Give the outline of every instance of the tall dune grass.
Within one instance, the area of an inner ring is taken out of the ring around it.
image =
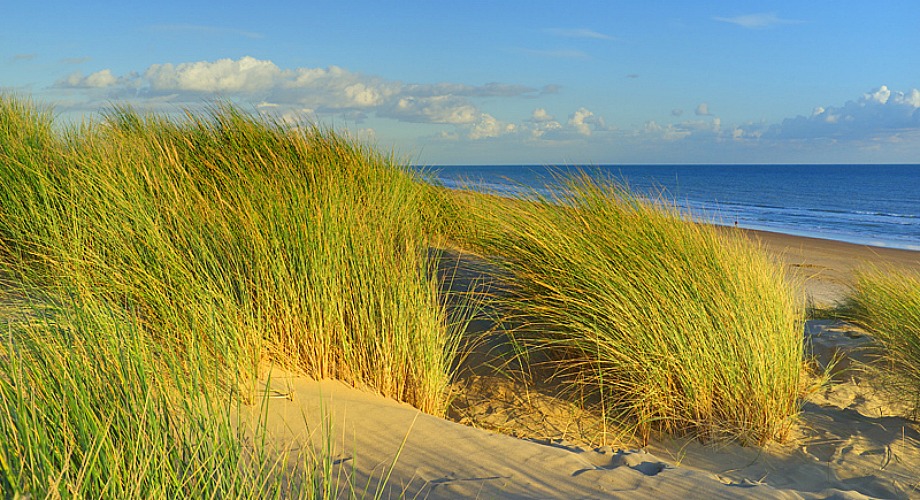
[[[899,402],[908,404],[913,418],[920,416],[920,272],[900,269],[876,269],[863,271],[859,274],[845,310],[848,318],[864,328],[882,344],[883,377],[892,396]]]
[[[19,98],[0,94],[0,292],[0,326],[5,339],[0,352],[0,483],[5,493],[102,497],[259,497],[290,494],[298,478],[284,477],[277,458],[261,456],[258,445],[231,425],[233,406],[258,400],[252,384],[259,363],[271,360],[319,378],[338,378],[437,414],[445,409],[456,339],[429,253],[433,242],[429,222],[438,216],[429,191],[416,176],[393,161],[332,132],[255,117],[223,104],[178,121],[116,107],[100,121],[56,131],[51,113]]]
[[[187,373],[188,367],[150,341],[141,328],[120,312],[95,304],[71,302],[59,295],[59,304],[45,304],[39,316],[35,303],[1,319],[5,335],[0,347],[0,488],[5,497],[148,498],[205,497],[259,498],[292,493],[278,477],[285,473],[283,461],[260,453],[258,443],[231,424],[235,406],[211,388],[218,371]],[[289,479],[310,482],[316,468],[308,463],[299,477]]]
[[[585,176],[568,180],[550,199],[533,194],[536,200],[506,202],[466,197],[467,211],[478,216],[474,227],[480,250],[513,275],[507,307],[510,324],[517,324],[516,338],[525,347],[549,360],[554,376],[573,385],[573,390],[597,396],[612,422],[646,441],[653,431],[694,434],[706,439],[731,439],[754,443],[783,438],[797,412],[803,364],[802,304],[785,283],[782,270],[758,246],[743,238],[728,236],[710,227],[685,221],[670,205],[641,201],[616,185],[598,183]]]
[[[64,282],[99,299],[131,310],[154,336],[182,351],[194,346],[197,355],[213,356],[248,373],[266,355],[313,375],[343,379],[437,414],[443,410],[454,341],[428,254],[432,241],[427,222],[433,219],[427,189],[415,176],[391,160],[333,133],[315,128],[290,126],[218,104],[206,116],[190,115],[183,121],[140,115],[128,109],[114,109],[104,120],[59,137],[50,132],[50,117],[16,100],[4,98],[0,113],[5,124],[3,164],[0,168],[0,238],[6,258],[31,262],[31,279],[47,283]]]

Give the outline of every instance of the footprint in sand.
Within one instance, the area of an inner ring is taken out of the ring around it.
[[[641,452],[617,452],[606,465],[595,465],[591,468],[580,469],[572,475],[577,476],[586,472],[593,471],[612,470],[624,466],[628,467],[641,473],[646,476],[655,476],[666,469],[671,467],[665,463],[655,460],[655,457],[647,453]]]

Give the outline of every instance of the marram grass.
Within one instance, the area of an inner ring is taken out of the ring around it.
[[[254,117],[224,105],[177,120],[116,107],[101,120],[59,131],[50,113],[14,96],[0,95],[0,287],[0,324],[4,338],[0,352],[0,479],[4,494],[112,497],[253,497],[321,494],[332,490],[327,482],[295,493],[291,485],[315,484],[315,477],[284,477],[285,457],[270,458],[230,423],[237,395],[249,386],[260,363],[271,360],[319,378],[339,378],[439,415],[445,410],[460,331],[440,292],[430,248],[438,245],[437,232],[482,249],[515,278],[506,307],[524,327],[514,333],[523,346],[546,354],[557,377],[597,396],[612,420],[645,438],[656,430],[756,442],[782,437],[797,409],[802,364],[801,309],[775,265],[748,242],[681,219],[672,208],[640,202],[617,188],[578,178],[554,199],[495,202],[467,192],[459,204],[390,159],[329,131]],[[329,469],[328,456],[302,470]]]
[[[282,483],[271,478],[279,472],[277,461],[254,459],[252,443],[229,423],[233,412],[209,387],[206,373],[184,376],[189,368],[149,343],[142,331],[115,310],[71,302],[59,296],[60,306],[43,306],[41,318],[32,307],[19,310],[26,315],[3,318],[4,336],[0,349],[0,489],[5,497],[172,498],[179,496],[253,498],[284,493]]]
[[[116,108],[99,121],[63,130],[54,128],[52,114],[16,97],[0,94],[0,325],[4,339],[0,354],[0,482],[4,495],[108,497],[112,498],[317,496],[339,488],[316,470],[329,470],[331,457],[314,456],[296,467],[304,477],[292,477],[286,467],[304,457],[272,456],[230,422],[237,405],[259,401],[252,383],[259,364],[270,360],[317,377],[338,378],[435,413],[445,410],[456,339],[428,252],[433,240],[428,222],[438,217],[427,187],[403,166],[332,132],[250,116],[224,105],[177,120]]]
[[[881,343],[881,365],[886,387],[890,389],[890,393],[899,403],[908,405],[911,414],[915,419],[920,413],[920,273],[914,270],[890,268],[884,269],[865,270],[859,274],[845,309],[845,316],[864,328]]]
[[[666,204],[642,201],[615,185],[599,183],[585,176],[569,180],[548,199],[534,194],[534,201],[489,203],[487,199],[459,198],[476,217],[474,245],[511,274],[508,323],[518,325],[513,336],[530,352],[546,358],[554,377],[571,384],[577,393],[594,394],[615,426],[645,441],[652,432],[689,433],[705,439],[731,439],[753,444],[783,438],[798,412],[803,370],[803,309],[800,298],[785,283],[782,270],[755,242],[686,220]]]
[[[12,98],[2,98],[0,114],[5,127],[0,174],[0,252],[6,258],[27,264],[31,281],[63,284],[129,310],[154,337],[178,350],[212,357],[249,374],[259,361],[269,357],[319,378],[334,377],[369,388],[434,414],[443,412],[455,341],[428,253],[433,242],[428,223],[436,217],[426,186],[413,174],[393,161],[333,133],[310,127],[295,127],[219,105],[203,116],[190,114],[181,122],[116,108],[102,120],[58,136],[50,132],[49,117]]]

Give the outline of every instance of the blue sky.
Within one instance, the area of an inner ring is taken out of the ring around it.
[[[7,2],[0,23],[0,88],[52,106],[62,121],[77,120],[119,101],[166,114],[200,106],[217,98],[233,100],[247,110],[309,120],[338,128],[408,161],[425,164],[794,163],[920,163],[920,9],[915,2],[766,1],[436,2],[325,1],[205,2],[167,1],[139,3],[84,1]]]

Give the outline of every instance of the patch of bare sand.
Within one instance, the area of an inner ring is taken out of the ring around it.
[[[616,450],[609,447],[587,448],[562,442],[540,443],[473,428],[421,413],[413,408],[333,381],[315,381],[273,370],[269,393],[276,396],[267,400],[264,414],[254,408],[248,424],[264,415],[270,444],[275,450],[305,457],[328,452],[333,457],[331,477],[336,485],[336,496],[350,496],[352,488],[389,498],[632,498],[653,496],[661,498],[685,497],[689,493],[708,498],[801,498],[795,492],[778,490],[766,484],[726,484],[710,473],[686,467],[677,467],[644,450]]]

